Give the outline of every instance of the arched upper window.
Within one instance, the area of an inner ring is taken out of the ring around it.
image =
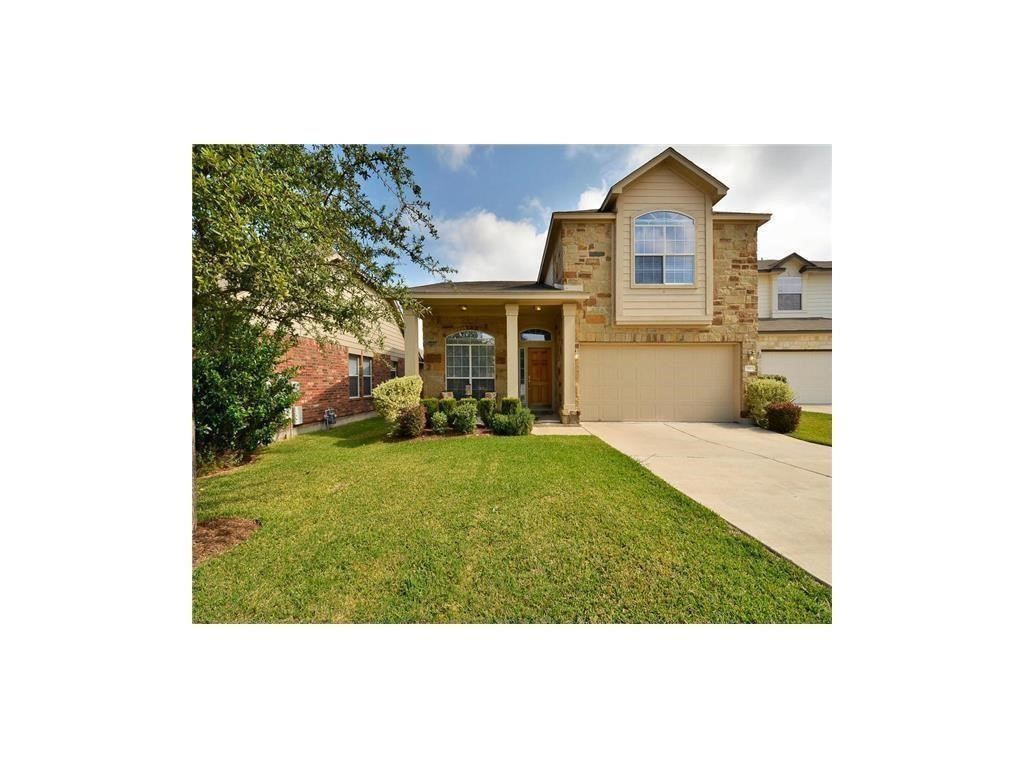
[[[526,342],[551,341],[552,336],[549,331],[541,329],[529,329],[521,332],[520,337],[522,341]]]
[[[458,397],[469,395],[479,399],[487,392],[495,392],[495,342],[494,337],[476,330],[465,330],[449,335],[446,339],[446,389],[452,392]]]
[[[634,222],[634,283],[639,284],[693,284],[695,279],[695,228],[693,219],[683,214],[669,211],[655,211],[638,216]]]

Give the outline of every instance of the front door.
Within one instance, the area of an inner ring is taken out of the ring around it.
[[[551,379],[551,348],[532,348],[528,350],[527,387],[527,402],[530,407],[548,407],[552,406]]]

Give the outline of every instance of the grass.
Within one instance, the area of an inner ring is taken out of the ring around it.
[[[196,622],[831,622],[831,589],[680,493],[635,462],[593,437],[466,437],[398,442],[384,442],[384,423],[373,419],[289,440],[270,447],[257,462],[233,472],[199,481],[199,519],[227,516],[258,518],[264,525],[250,540],[193,571],[193,617]]]
[[[832,414],[803,411],[797,429],[790,434],[792,437],[814,443],[832,446]]]

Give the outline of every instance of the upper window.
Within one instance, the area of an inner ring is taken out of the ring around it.
[[[695,269],[695,227],[693,219],[683,214],[669,211],[655,211],[636,217],[634,224],[634,283],[639,284],[660,284],[685,285],[694,283]]]
[[[777,278],[777,308],[781,311],[785,311],[802,310],[802,278],[799,276],[781,276]]]
[[[495,338],[481,331],[467,330],[454,333],[446,338],[446,389],[457,396],[470,395],[478,399],[483,397],[485,393],[495,391]]]
[[[528,329],[520,333],[521,340],[525,342],[551,341],[551,333],[548,331],[540,329]]]

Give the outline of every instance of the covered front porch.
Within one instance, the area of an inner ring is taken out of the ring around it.
[[[424,364],[423,373],[425,397],[437,397],[443,392],[451,392],[457,397],[481,397],[493,391],[498,398],[516,396],[537,415],[552,414],[565,424],[578,419],[576,391],[576,319],[580,292],[530,284],[485,284],[459,283],[413,289],[413,294],[429,311],[423,314],[423,332],[420,340],[418,317],[407,312],[405,324],[406,359],[414,359],[422,345]],[[486,285],[487,293],[472,288]]]

